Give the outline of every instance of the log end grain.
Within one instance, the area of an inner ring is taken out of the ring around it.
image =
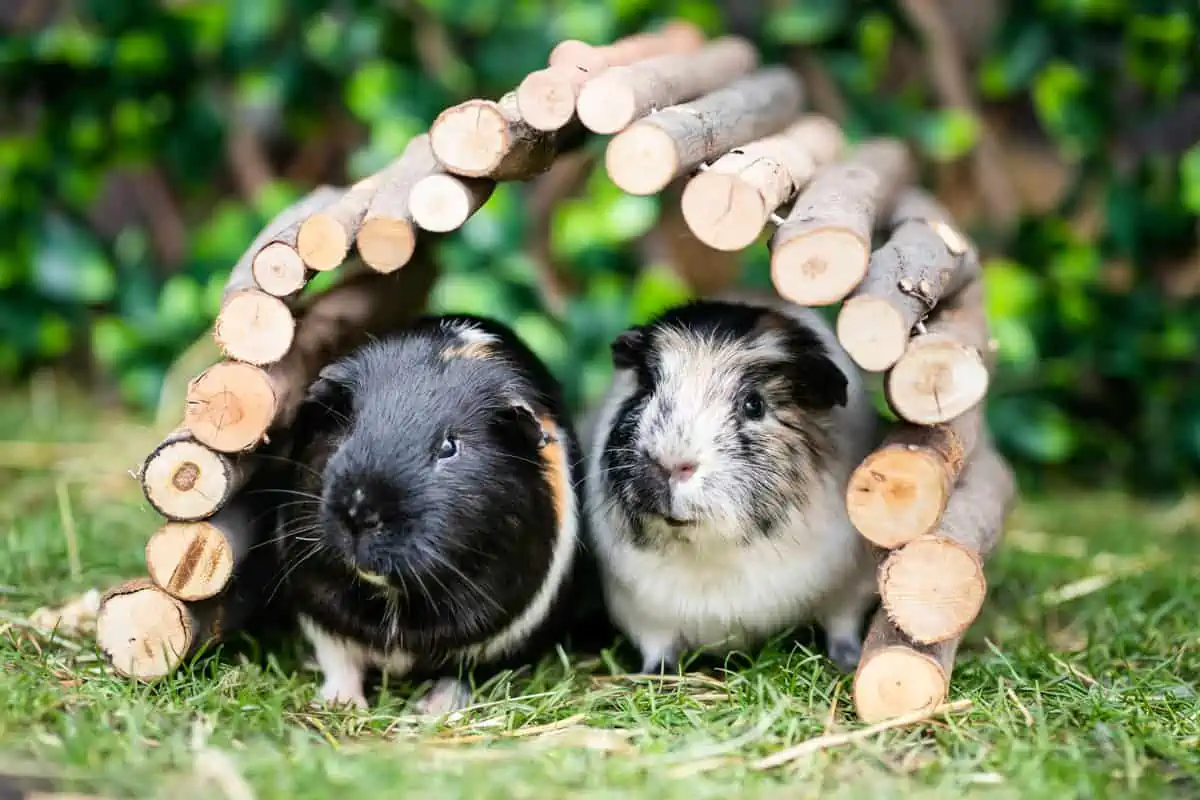
[[[618,134],[634,122],[638,114],[638,103],[635,87],[617,77],[612,77],[607,73],[600,75],[584,84],[578,95],[575,110],[581,123],[592,132],[604,135]]]
[[[964,546],[947,538],[932,535],[919,538],[892,552],[880,567],[879,582],[883,605],[892,624],[914,641],[921,644],[932,644],[960,636],[980,614],[986,593],[986,582],[980,558]]]
[[[192,381],[188,388],[185,416],[185,424],[199,442],[221,452],[237,452],[248,449],[260,441],[275,416],[277,401],[274,389],[265,372],[250,365],[237,362],[222,362],[211,367]]]
[[[498,167],[510,146],[509,120],[500,105],[493,101],[475,99],[465,102],[445,110],[437,117],[430,129],[430,143],[435,157],[448,171],[461,175],[478,177],[487,175]]]
[[[201,519],[215,513],[227,497],[233,477],[227,468],[227,462],[208,448],[194,441],[182,440],[165,445],[151,454],[142,470],[142,487],[148,502],[162,515],[173,520],[192,520]]]
[[[548,132],[559,130],[568,124],[574,116],[579,87],[593,72],[581,64],[574,66],[564,64],[529,74],[516,89],[516,100],[522,119],[535,129]]]
[[[687,183],[681,198],[681,210],[687,225],[700,241],[716,250],[735,251],[751,246],[761,234],[770,214],[759,191],[735,174],[710,170],[698,174]]]
[[[122,675],[148,681],[162,677],[174,670],[190,650],[193,641],[192,618],[184,604],[148,582],[133,582],[109,592],[103,600],[97,618],[97,644],[114,669]]]
[[[297,249],[305,264],[310,268],[317,271],[328,271],[336,268],[344,262],[351,244],[351,235],[343,226],[339,220],[330,215],[319,213],[311,216],[301,224],[297,238]]]
[[[224,535],[216,526],[204,521],[167,523],[151,536],[145,547],[145,557],[149,575],[156,585],[180,600],[195,601],[212,597],[224,589],[232,577],[234,566],[234,555]]]
[[[893,366],[903,355],[907,346],[910,332],[901,314],[890,304],[883,300],[867,295],[860,295],[846,300],[839,312],[836,323],[836,331],[839,342],[859,367],[870,372],[882,372]]]
[[[254,289],[237,291],[226,300],[215,323],[213,333],[218,344],[226,355],[234,359],[257,365],[263,365],[278,361],[290,348],[295,331],[295,321],[291,312],[280,298]]]
[[[928,711],[945,701],[948,693],[949,678],[944,668],[934,659],[913,649],[899,645],[886,647],[865,656],[855,677],[853,692],[854,702],[859,719],[867,723],[875,723],[906,714]]]
[[[421,179],[412,189],[409,199],[409,206],[414,221],[424,230],[442,233],[460,228],[481,205],[490,192],[490,181],[487,189],[474,189],[461,179],[445,174],[435,174]]]
[[[262,290],[279,297],[288,296],[302,289],[306,283],[306,267],[303,259],[295,249],[283,242],[274,242],[265,247],[253,258],[252,271],[255,281]]]
[[[770,260],[773,285],[782,297],[800,305],[821,306],[836,303],[844,298],[857,287],[865,275],[870,255],[870,244],[853,231],[830,227],[821,227],[803,234],[790,237],[773,245]]]
[[[649,195],[657,193],[667,186],[676,175],[679,165],[679,157],[674,140],[667,132],[648,122],[639,122],[624,130],[611,140],[606,150],[606,169],[613,182],[625,192],[635,195]]]
[[[357,249],[364,263],[376,272],[385,273],[393,272],[409,262],[415,251],[417,235],[412,223],[405,219],[379,217],[366,220],[360,230],[357,239]]]
[[[886,386],[889,403],[898,416],[916,424],[931,425],[954,419],[977,405],[985,397],[989,383],[989,373],[978,350],[964,345],[947,336],[928,334],[914,339],[889,373]]]
[[[938,522],[949,500],[951,490],[944,463],[927,449],[893,445],[878,450],[867,457],[851,476],[846,493],[846,507],[850,519],[861,535],[878,546],[889,549],[901,546],[932,529]]]

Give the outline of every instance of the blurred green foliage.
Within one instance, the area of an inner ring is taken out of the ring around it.
[[[895,57],[899,43],[919,41],[900,4],[878,0],[786,0],[776,3],[628,0],[434,0],[320,3],[309,0],[93,0],[47,4],[17,0],[0,25],[0,116],[0,377],[16,379],[38,365],[67,361],[112,384],[135,407],[154,404],[166,366],[211,323],[228,270],[268,218],[320,181],[346,183],[383,166],[444,107],[470,96],[498,96],[541,65],[553,44],[564,37],[604,43],[673,15],[692,19],[714,34],[733,27],[756,37],[768,62],[810,52],[832,79],[846,105],[844,125],[851,139],[886,132],[912,140],[930,167],[963,159],[978,143],[982,121],[961,110],[943,108],[922,70],[896,84]],[[1166,487],[1200,467],[1200,385],[1196,339],[1200,329],[1199,274],[1200,145],[1195,144],[1200,8],[1193,0],[1133,3],[1128,0],[1033,0],[1009,5],[973,55],[969,81],[983,101],[1037,136],[1071,169],[1071,184],[1054,209],[1023,217],[1011,238],[982,223],[971,233],[1005,255],[988,263],[989,305],[1001,356],[989,413],[1001,447],[1031,475],[1060,473]],[[595,397],[608,377],[608,342],[617,331],[688,294],[668,269],[641,266],[631,243],[654,225],[661,200],[623,195],[597,168],[581,197],[563,202],[551,222],[551,249],[572,271],[581,286],[562,316],[541,307],[536,266],[520,247],[528,232],[524,185],[502,185],[482,212],[440,247],[444,275],[433,293],[433,307],[484,313],[508,321],[554,366],[576,404]],[[247,131],[269,167],[266,180],[247,190],[235,138]],[[744,253],[745,283],[767,285],[765,246]],[[1090,198],[1102,221],[1090,229],[1073,221]],[[57,15],[30,20],[48,5]]]

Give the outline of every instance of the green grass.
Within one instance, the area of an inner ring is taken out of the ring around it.
[[[248,646],[197,663],[156,686],[139,686],[108,674],[87,635],[51,640],[23,623],[30,610],[140,572],[143,540],[157,522],[127,475],[152,437],[91,413],[50,391],[31,401],[26,394],[0,404],[0,774],[49,777],[60,791],[84,791],[111,797],[247,797],[217,780],[238,775],[260,798],[403,795],[433,798],[651,797],[657,800],[744,797],[1200,797],[1200,502],[1151,507],[1111,494],[1025,500],[1012,519],[1004,547],[987,566],[992,588],[985,613],[969,632],[954,675],[951,699],[972,698],[973,708],[946,719],[840,746],[774,771],[753,771],[752,760],[824,732],[860,728],[850,709],[849,684],[818,653],[778,645],[746,656],[712,678],[661,685],[602,680],[618,671],[609,658],[549,658],[537,668],[481,687],[479,703],[459,722],[438,725],[405,715],[406,686],[387,686],[369,712],[349,715],[312,709],[316,676],[298,645],[263,654]],[[13,441],[100,442],[65,462],[39,449],[4,444]],[[72,575],[71,540],[77,542],[79,570]]]

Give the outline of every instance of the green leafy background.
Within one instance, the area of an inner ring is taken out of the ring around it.
[[[1065,478],[1165,490],[1179,486],[1200,467],[1200,311],[1198,83],[1200,8],[1194,1],[1046,0],[976,4],[988,24],[949,14],[965,45],[967,85],[983,103],[983,117],[946,106],[924,70],[920,40],[901,3],[827,0],[753,2],[532,0],[309,1],[139,0],[46,3],[17,0],[0,15],[0,374],[14,384],[42,366],[63,367],[142,414],[156,404],[167,368],[211,323],[228,270],[269,217],[319,182],[347,183],[383,166],[444,107],[471,96],[497,97],[543,64],[550,47],[563,37],[601,43],[674,15],[692,19],[712,35],[732,29],[755,37],[767,61],[814,61],[835,88],[848,137],[897,134],[917,145],[929,180],[947,200],[979,193],[955,183],[989,126],[1008,153],[1037,153],[1067,177],[1057,190],[1035,183],[1015,227],[1000,226],[977,208],[965,218],[987,254],[988,302],[1001,359],[988,410],[998,440],[1028,484]],[[656,224],[661,199],[626,196],[595,169],[582,195],[559,204],[552,216],[550,246],[580,284],[564,314],[549,314],[540,301],[536,266],[523,248],[529,229],[524,185],[502,185],[482,212],[439,248],[443,274],[431,300],[435,308],[478,311],[510,322],[561,376],[576,404],[596,397],[608,375],[607,343],[618,330],[687,295],[675,274],[654,264],[643,269],[632,243]],[[766,248],[761,243],[742,254],[744,283],[767,285]],[[247,140],[265,172],[255,179],[239,155]]]

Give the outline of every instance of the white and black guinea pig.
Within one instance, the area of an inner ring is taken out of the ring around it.
[[[278,540],[287,589],[323,674],[322,700],[365,705],[364,673],[374,666],[395,675],[424,675],[438,679],[417,707],[424,712],[446,712],[469,703],[469,691],[458,675],[463,667],[520,665],[554,644],[565,627],[581,540],[583,459],[556,381],[535,355],[503,324],[470,316],[426,317],[399,334],[369,344],[325,368],[310,390],[292,429],[293,484],[299,501],[280,504]]]
[[[673,668],[684,649],[726,652],[751,645],[801,623],[818,622],[825,630],[829,655],[840,669],[853,670],[860,656],[863,617],[875,598],[874,563],[847,516],[844,497],[849,475],[873,446],[876,417],[860,375],[818,313],[776,299],[721,298],[685,304],[620,335],[611,346],[616,374],[588,435],[587,511],[609,614],[640,651],[645,672]]]

